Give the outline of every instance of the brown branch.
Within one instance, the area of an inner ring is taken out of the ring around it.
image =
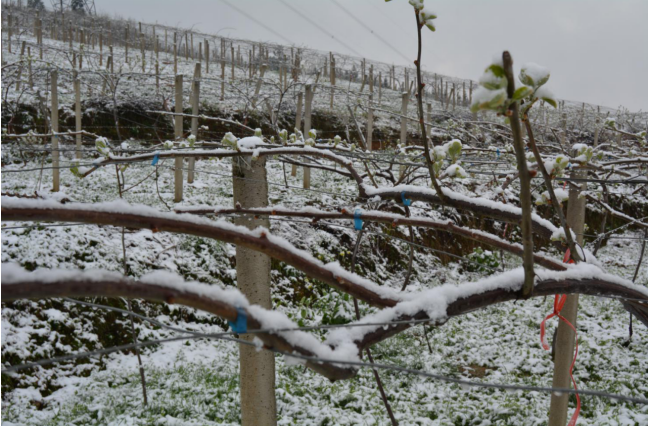
[[[362,177],[354,168],[352,162],[345,159],[329,151],[312,148],[278,148],[268,149],[260,148],[255,150],[236,151],[234,150],[185,150],[179,151],[173,150],[169,151],[155,152],[125,157],[112,156],[94,164],[94,168],[83,176],[86,176],[100,166],[110,164],[120,164],[151,160],[156,156],[161,159],[181,157],[186,158],[220,158],[251,157],[256,156],[261,157],[277,155],[296,156],[309,156],[327,159],[336,163],[347,169],[351,177],[358,184],[360,196],[365,196],[365,191],[362,185],[364,181]]]
[[[508,97],[511,101],[507,111],[510,121],[519,173],[520,185],[520,202],[522,210],[521,221],[520,225],[522,233],[522,239],[524,248],[523,263],[525,274],[525,281],[522,290],[522,295],[526,298],[531,297],[533,290],[534,275],[533,262],[533,249],[531,191],[530,184],[530,177],[525,154],[521,131],[519,115],[519,106],[517,101],[512,101],[515,90],[515,78],[513,74],[513,61],[509,51],[503,52],[503,65],[508,83],[507,90]]]
[[[362,211],[362,217],[364,221],[388,224],[392,226],[412,226],[437,230],[462,236],[471,240],[483,243],[518,256],[523,256],[523,248],[520,244],[510,243],[490,233],[459,226],[450,221],[438,221],[427,218],[410,218],[399,215],[376,211]],[[176,213],[211,214],[221,215],[234,214],[245,214],[249,215],[298,217],[314,219],[335,219],[354,220],[354,213],[345,209],[338,212],[319,211],[311,208],[303,211],[280,208],[257,208],[251,209],[214,207],[210,206],[194,206],[183,208],[176,208]],[[534,253],[534,262],[551,270],[566,270],[562,262],[549,258],[541,254]]]
[[[561,294],[579,294],[617,298],[624,298],[635,299],[632,301],[621,301],[625,308],[634,314],[648,327],[648,294],[637,286],[633,288],[617,283],[604,277],[592,277],[580,279],[573,278],[557,279],[537,279],[532,297],[540,297]],[[522,287],[524,278],[520,277],[516,284],[510,288],[499,288],[475,293],[458,299],[448,304],[445,316],[429,323],[433,325],[442,325],[450,318],[472,312],[493,305],[505,302],[524,299],[520,293],[514,290]],[[360,350],[385,340],[413,326],[406,323],[387,327],[378,327],[354,340]],[[428,314],[423,310],[411,315],[399,315],[392,318],[392,322],[430,319]],[[371,321],[371,317],[364,320]],[[606,274],[601,272],[601,276]]]
[[[290,265],[312,277],[377,307],[395,306],[401,299],[396,292],[371,283],[355,274],[342,273],[334,266],[330,267],[322,263],[307,253],[287,246],[286,240],[271,235],[264,228],[254,231],[250,231],[243,227],[234,226],[227,222],[218,222],[200,218],[179,216],[173,213],[163,213],[146,206],[133,206],[123,203],[100,203],[91,205],[72,203],[61,205],[51,201],[29,200],[17,200],[3,197],[1,211],[3,221],[51,221],[84,223],[150,230],[192,235],[210,238],[248,248],[260,252]]]
[[[570,228],[563,213],[561,205],[556,196],[554,191],[551,177],[548,173],[544,165],[543,159],[535,143],[535,141],[532,128],[528,119],[526,112],[522,120],[525,125],[529,139],[529,144],[532,150],[537,163],[537,167],[541,172],[554,209],[559,218],[562,227],[564,231],[566,240],[569,248],[571,256],[576,263],[582,261],[576,247],[571,232]]]
[[[422,81],[421,72],[421,62],[422,40],[422,36],[421,32],[423,24],[420,21],[419,10],[415,8],[415,12],[418,40],[417,58],[415,62],[417,79],[417,94],[416,98],[417,102],[419,123],[425,154],[425,159],[432,184],[442,202],[445,202],[445,196],[436,178],[434,171],[434,162],[430,154],[430,150],[428,142],[426,126],[424,120],[424,115],[422,95],[424,85]]]
[[[25,279],[14,280],[2,278],[2,301],[21,299],[38,299],[60,297],[122,297],[130,299],[136,298],[187,306],[208,312],[229,321],[235,321],[238,315],[237,308],[244,310],[247,316],[247,327],[251,330],[268,328],[255,313],[262,308],[256,307],[253,311],[247,307],[239,307],[227,302],[227,298],[220,298],[209,295],[213,287],[198,283],[187,283],[191,285],[173,286],[155,283],[153,278],[149,278],[147,282],[137,281],[116,274],[102,273],[100,277],[93,275],[87,275],[82,271],[75,271],[77,277],[71,277],[69,272],[60,279],[48,279],[41,274]],[[292,353],[296,352],[309,357],[318,355],[300,344],[292,344],[280,331],[275,333],[255,333],[261,339],[266,347]],[[314,371],[332,380],[340,380],[352,378],[356,373],[355,369],[336,366],[331,364],[308,361],[306,365]]]
[[[515,209],[519,211],[519,208],[502,203],[489,200],[485,203],[482,203],[480,198],[472,198],[461,196],[454,198],[454,193],[447,189],[445,191],[445,200],[443,201],[435,194],[427,191],[422,187],[416,191],[409,191],[406,185],[401,187],[373,190],[368,193],[369,197],[377,195],[384,199],[392,199],[400,203],[402,191],[406,193],[406,197],[414,201],[423,201],[431,204],[442,205],[455,208],[461,210],[469,211],[477,215],[489,217],[507,223],[519,224],[521,221],[522,214],[510,210]],[[549,226],[546,220],[532,216],[531,221],[533,231],[544,239],[549,240],[555,230],[553,225]]]

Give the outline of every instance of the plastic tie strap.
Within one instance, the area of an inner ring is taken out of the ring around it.
[[[573,370],[578,353],[578,336],[577,331],[573,325],[565,318],[561,314],[561,312],[567,299],[567,294],[563,294],[559,295],[555,295],[554,302],[554,308],[553,312],[546,316],[540,325],[540,335],[542,347],[546,350],[550,350],[550,347],[546,339],[545,332],[545,322],[555,316],[561,320],[573,330],[575,334],[575,347],[574,356],[570,368],[569,373],[575,390],[578,390],[573,374]],[[577,403],[576,408],[567,426],[575,426],[580,412],[581,406],[580,396],[577,392],[575,395]],[[563,259],[563,263],[575,263],[571,256],[570,250],[568,248]]]
[[[159,160],[159,151],[156,151],[154,155],[153,159],[151,163],[152,166],[157,164]]]
[[[496,156],[498,160],[500,157],[500,150],[498,147],[496,150]]]
[[[404,190],[401,194],[401,197],[403,205],[408,206],[410,206],[412,201],[411,199],[406,199],[405,196],[405,192]]]
[[[356,209],[354,213],[354,224],[355,230],[359,231],[363,229],[363,221],[361,218],[362,213],[361,209]]]
[[[237,316],[234,322],[228,320],[229,325],[234,332],[238,334],[242,334],[247,333],[247,314],[243,308],[237,307]]]

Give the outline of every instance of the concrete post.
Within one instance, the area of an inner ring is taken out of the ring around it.
[[[309,83],[308,85],[307,83],[305,91],[305,102],[304,125],[304,139],[307,140],[308,139],[308,135],[311,129],[311,124],[312,102],[314,97],[312,87]],[[310,189],[310,175],[311,169],[308,167],[304,167],[303,182],[303,189]]]
[[[73,73],[74,77],[75,103],[75,129],[77,133],[76,138],[76,158],[79,159],[82,157],[82,136],[80,133],[82,129],[81,95],[80,79],[79,78],[76,71]]]
[[[366,139],[366,145],[367,143],[366,150],[373,151],[372,135],[373,131],[373,105],[372,107],[373,99],[373,93],[370,93],[368,99],[367,108],[368,106],[367,126],[366,130],[367,134]]]
[[[174,202],[181,202],[183,197],[183,158],[178,156],[175,160],[175,172],[174,176],[175,186],[175,191]],[[175,112],[178,114],[183,114],[183,75],[176,75],[175,80]],[[181,115],[175,115],[175,137],[176,141],[182,139],[183,133],[183,118]]]
[[[201,68],[200,62],[195,64],[195,68],[192,95],[192,114],[193,116],[191,120],[191,133],[197,140],[198,130],[198,125],[199,105],[200,90]],[[189,158],[188,171],[188,183],[193,183],[194,179],[195,157]]]
[[[55,69],[51,74],[51,127],[52,133],[58,133],[59,131],[58,96],[57,87],[58,78],[58,74]],[[51,140],[52,146],[52,156],[53,178],[53,186],[52,191],[57,193],[60,189],[60,179],[59,160],[60,154],[58,150],[59,146],[58,140],[58,136],[53,135]]]
[[[574,356],[575,340],[575,335],[572,329],[560,320],[556,335],[555,349],[554,372],[552,387],[557,388],[568,388],[572,386],[569,371]],[[586,190],[586,184],[582,184],[580,190],[572,188],[569,192],[567,215],[567,221],[569,226],[577,236],[576,240],[579,244],[583,245],[583,237],[586,199],[579,196],[581,190]],[[551,399],[548,426],[565,426],[567,421],[569,394],[557,395],[552,392]],[[573,326],[577,328],[577,317],[579,294],[567,296],[565,304],[561,313]],[[571,174],[571,178],[583,178],[587,176],[582,169]]]
[[[301,127],[302,116],[303,98],[303,93],[299,91],[298,96],[296,110],[296,114],[295,129],[300,129]],[[294,163],[292,166],[291,172],[291,176],[295,177],[297,173],[297,167]]]
[[[246,345],[239,345],[240,357],[240,385],[242,426],[276,426],[275,373],[274,353],[267,351],[257,351],[255,347]],[[247,248],[236,247],[237,286],[250,302],[267,309],[272,309],[270,282],[271,261],[269,256]],[[239,157],[232,160],[234,206],[240,204],[243,208],[268,207],[268,194],[267,175],[265,167],[266,158],[262,157],[254,161],[249,158]],[[265,217],[244,216],[234,219],[234,223],[252,229],[262,226],[269,228],[269,219]],[[243,335],[239,338],[252,341],[254,335]]]

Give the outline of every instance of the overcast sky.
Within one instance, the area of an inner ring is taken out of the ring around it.
[[[517,66],[532,61],[548,67],[552,74],[548,85],[558,98],[614,107],[622,105],[632,110],[648,110],[648,0],[426,0],[424,5],[437,13],[437,32],[424,31],[423,67],[430,71],[463,78],[477,79],[493,56],[505,49],[510,50]],[[200,31],[251,40],[285,43],[288,39],[295,45],[355,55],[354,50],[369,59],[402,65],[408,64],[405,58],[415,59],[416,35],[413,10],[406,0],[394,0],[386,4],[383,0],[95,0],[98,11],[144,21],[195,28]],[[263,22],[268,29],[258,24],[255,20]],[[236,11],[228,3],[245,12]],[[310,22],[293,10],[309,18]]]

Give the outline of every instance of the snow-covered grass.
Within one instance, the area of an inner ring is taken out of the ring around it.
[[[132,354],[114,354],[86,364],[66,364],[18,375],[12,383],[3,375],[3,387],[18,384],[18,389],[3,393],[3,424],[53,425],[82,424],[184,425],[239,424],[237,361],[236,344],[216,341],[195,341],[157,346],[143,351],[150,405],[143,408],[136,357]],[[446,325],[429,330],[430,352],[421,325],[380,344],[373,350],[376,361],[472,380],[543,386],[551,384],[552,366],[550,355],[540,347],[539,322],[551,310],[552,300],[535,299],[527,302],[503,304],[450,320]],[[401,424],[439,425],[454,424],[544,424],[550,398],[544,394],[471,389],[386,370],[381,373],[394,410]],[[17,302],[2,310],[3,361],[12,364],[129,341],[126,318],[55,301]],[[648,368],[648,332],[637,324],[631,344],[627,344],[628,316],[617,301],[583,296],[578,325],[581,349],[574,374],[581,387],[648,398],[645,373]],[[364,370],[352,380],[333,383],[301,367],[287,365],[282,356],[277,356],[277,395],[280,424],[389,424],[371,372]],[[34,227],[2,231],[2,262],[15,261],[26,267],[93,268],[121,271],[121,230],[109,227],[84,226]],[[159,268],[176,272],[187,278],[224,286],[234,286],[233,246],[196,237],[126,230],[128,260],[134,277]],[[354,318],[350,298],[313,281],[289,266],[273,264],[273,304],[300,325],[343,323]],[[334,173],[313,170],[313,187],[340,195],[335,195],[284,188],[282,164],[269,161],[270,203],[297,207],[354,207],[355,183]],[[337,226],[272,220],[272,231],[326,262],[337,260],[348,269],[356,231],[347,222]],[[402,243],[369,236],[360,254],[358,272],[397,290],[402,283],[408,250]],[[194,185],[185,185],[185,205],[231,205],[231,166],[229,161],[200,161],[196,168],[215,174],[198,173]],[[411,290],[430,288],[443,283],[461,283],[479,278],[484,273],[461,262],[442,265],[431,252],[416,250]],[[63,169],[61,195],[78,202],[110,201],[118,198],[114,168],[105,166],[81,181]],[[596,398],[583,398],[583,410],[578,424],[645,424],[648,420],[647,407]],[[218,332],[224,324],[196,311],[137,303],[137,310],[164,322],[206,332]],[[164,211],[173,206],[173,172],[160,161],[159,197],[152,179],[124,194],[126,201],[147,204]],[[599,252],[599,260],[613,273],[630,279],[634,271],[640,240],[613,240]],[[4,174],[2,191],[30,193],[37,187],[39,171]],[[126,187],[141,180],[154,169],[147,164],[126,169]],[[141,339],[165,338],[172,333],[137,323]],[[102,317],[108,320],[118,336],[111,340],[101,334]],[[45,171],[40,193],[47,195],[52,176]],[[637,283],[648,283],[648,268],[643,264]],[[439,216],[437,212],[422,210],[414,203],[413,214]],[[520,264],[516,258],[504,256],[506,269]],[[301,176],[288,176],[290,186],[300,186]],[[471,195],[488,193],[479,182]],[[376,311],[361,305],[363,316]],[[550,337],[556,322],[552,322],[548,331]],[[21,224],[4,223],[3,228]]]
[[[136,356],[122,353],[3,376],[2,422],[8,425],[188,425],[239,424],[238,351],[234,343],[208,340],[169,343],[143,350],[150,405],[143,407]],[[375,360],[447,376],[512,384],[550,386],[552,374],[551,356],[540,346],[539,323],[552,308],[551,298],[497,305],[452,320],[437,329],[413,328],[372,348]],[[395,414],[402,425],[545,424],[550,396],[532,392],[473,389],[392,371],[380,371]],[[8,365],[132,342],[126,316],[83,307],[59,299],[2,304],[2,363]],[[580,387],[648,398],[648,333],[640,323],[630,343],[627,337],[628,315],[616,300],[582,297],[578,322],[581,349],[574,374]],[[277,399],[280,424],[332,425],[337,424],[390,424],[370,371],[363,369],[355,379],[334,383],[277,355]],[[122,271],[121,229],[86,225],[49,227],[36,224],[2,223],[2,262],[15,262],[30,270],[38,267]],[[159,269],[178,273],[186,279],[226,287],[235,287],[234,246],[203,238],[138,230],[125,230],[129,270],[135,278]],[[273,306],[300,325],[341,324],[356,318],[350,297],[312,280],[288,265],[272,262]],[[182,205],[232,205],[231,161],[198,160],[196,182],[184,187],[185,202],[174,206],[172,160],[160,159],[158,185],[150,178],[123,195],[126,201],[165,211]],[[518,258],[475,248],[452,247],[473,261],[440,262],[444,255],[416,248],[410,291],[474,281],[496,270],[519,266]],[[270,203],[295,209],[344,207],[351,211],[358,205],[356,183],[333,173],[312,170],[312,188],[326,192],[301,191],[301,174],[286,177],[291,188],[285,188],[282,163],[269,160]],[[271,231],[326,263],[336,261],[348,270],[356,234],[349,222],[311,224],[304,221],[272,218]],[[405,276],[409,247],[385,235],[407,238],[407,230],[364,224],[383,235],[366,234],[355,271],[393,290],[399,290]],[[201,101],[228,116],[240,112],[253,92],[256,80],[247,81],[247,70],[236,68],[236,83],[229,85],[230,70],[227,66],[225,100],[220,102],[220,68],[212,64],[212,74],[202,74]],[[61,170],[62,191],[55,198],[87,203],[117,200],[115,169],[109,165],[80,181],[66,169]],[[648,425],[648,407],[586,396],[578,424]],[[161,52],[161,94],[155,95],[154,76],[122,76],[116,98],[119,105],[172,99],[172,65],[167,54]],[[135,310],[165,323],[202,332],[217,332],[227,328],[225,322],[193,309],[134,301]],[[506,210],[517,211],[515,183],[506,190],[490,186],[490,179],[472,175],[464,179],[449,179],[443,183],[452,197],[463,200],[479,196],[481,205],[495,206],[494,200],[507,200]],[[608,272],[631,279],[642,241],[612,239],[597,256]],[[45,44],[61,51],[46,48],[44,60],[61,68],[58,87],[63,119],[72,116],[73,94],[67,44],[45,38]],[[51,196],[51,171],[46,170],[39,184],[39,171],[3,174],[2,191]],[[35,61],[35,90],[7,91],[2,115],[10,108],[38,105],[37,92],[48,87],[42,62]],[[356,105],[355,94],[347,98],[344,89],[359,92],[362,84],[339,78],[333,115],[346,115],[346,104]],[[482,129],[472,129],[484,146],[493,144],[492,160],[505,160],[504,169],[512,170],[510,156],[495,135]],[[131,64],[124,65],[124,48],[114,46],[116,71],[140,73],[139,50],[130,50]],[[102,82],[96,73],[82,73],[83,101],[98,98]],[[585,122],[580,124],[581,103],[566,104],[571,127],[589,129],[594,113],[588,105]],[[464,135],[464,122],[448,120],[432,133],[447,140]],[[147,163],[133,164],[125,171],[127,189],[155,170]],[[3,149],[3,171],[39,168],[39,158],[22,165],[9,149]],[[376,110],[374,129],[390,132],[399,129],[401,119]],[[277,71],[268,71],[260,93],[278,106]],[[413,203],[413,216],[461,219],[450,211],[432,210],[421,203]],[[136,326],[142,341],[170,337],[171,332],[138,322]],[[401,91],[383,89],[381,108],[400,111]],[[314,111],[329,112],[328,90],[321,86],[314,100]],[[194,63],[179,57],[179,72],[185,75],[186,100]],[[290,115],[301,84],[289,91],[280,112]],[[459,162],[446,172],[461,177],[480,165]],[[448,245],[416,230],[416,241],[444,248]],[[609,186],[632,202],[632,186]],[[643,264],[636,283],[648,285],[648,261]],[[531,64],[526,70],[538,80],[546,71]],[[315,73],[306,66],[302,83],[314,83]],[[88,54],[83,65],[86,71],[100,68]],[[4,60],[10,63],[19,59],[15,51],[9,55],[3,42]],[[433,113],[451,108],[433,100]],[[123,306],[123,301],[100,299],[96,302]],[[548,116],[550,124],[559,126],[559,113]],[[363,317],[377,312],[361,304]],[[363,108],[356,108],[357,119],[364,124]],[[508,236],[519,241],[517,230],[511,226]],[[489,115],[487,120],[504,124],[504,119]],[[408,115],[414,116],[415,102],[409,102]],[[140,126],[137,122],[122,120],[122,126]],[[426,190],[424,184],[400,189]],[[547,158],[553,171],[560,161]],[[62,164],[71,164],[71,157],[65,152]],[[547,335],[551,336],[557,322],[551,321]],[[457,115],[467,114],[466,108],[457,106]],[[463,140],[466,149],[477,140]],[[639,234],[629,230],[625,235],[638,238]],[[150,50],[148,72],[153,72]],[[343,128],[330,130],[344,136]],[[313,332],[323,340],[327,333]],[[553,227],[544,217],[535,218]],[[28,34],[20,40],[35,41]]]

